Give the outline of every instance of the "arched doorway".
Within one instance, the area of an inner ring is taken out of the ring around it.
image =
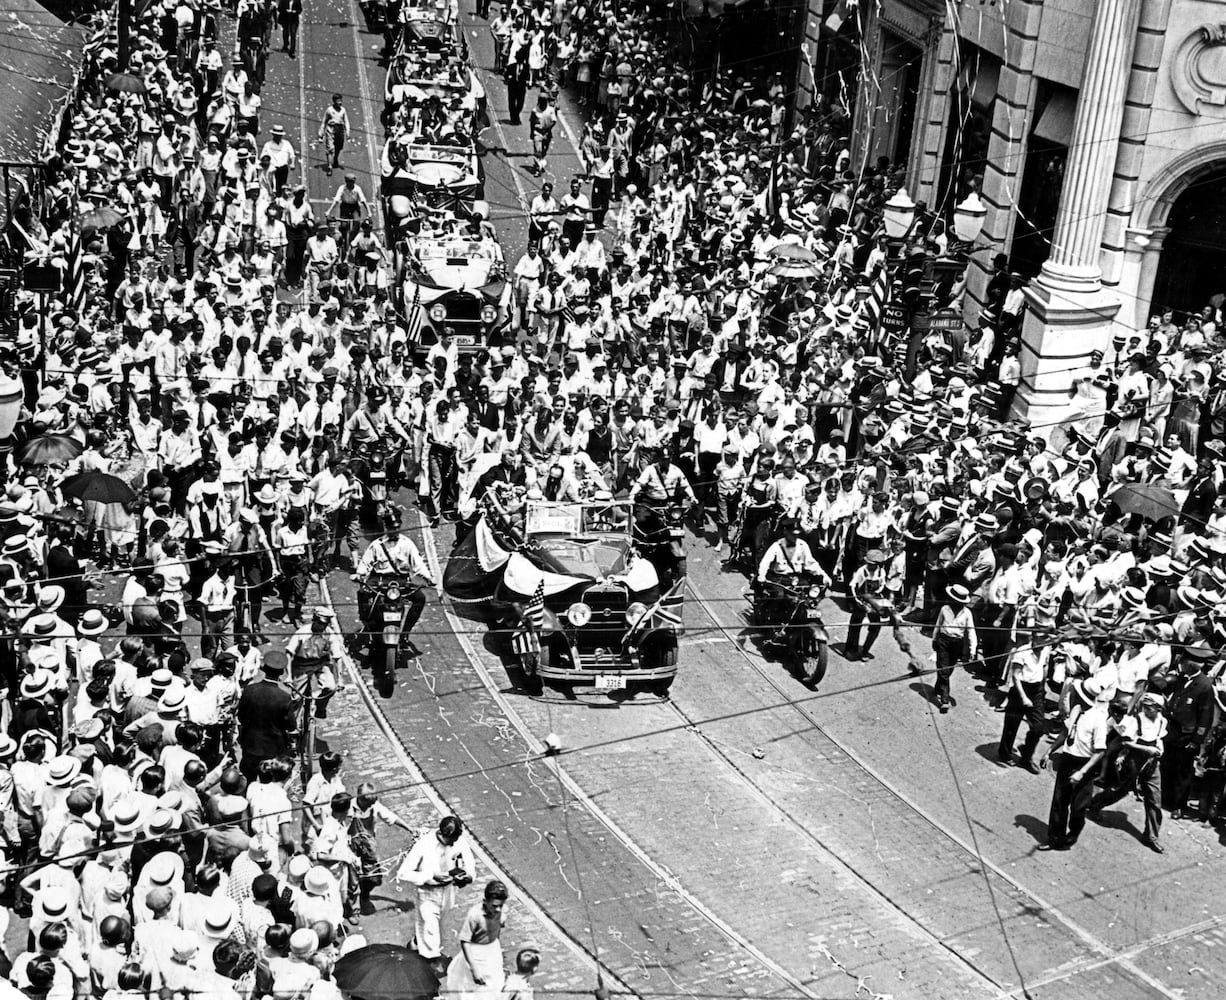
[[[1214,296],[1226,294],[1226,163],[1220,163],[1210,170],[1201,173],[1182,190],[1171,206],[1165,222],[1169,232],[1165,239],[1151,298],[1151,312],[1170,308],[1178,312],[1198,311]]]

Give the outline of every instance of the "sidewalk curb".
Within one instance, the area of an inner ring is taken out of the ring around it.
[[[593,973],[593,980],[601,979],[615,991],[637,997],[637,992],[610,970],[599,964],[590,953],[551,917],[519,882],[504,869],[481,843],[474,831],[469,830],[474,852],[485,867],[497,878],[505,883],[518,903],[538,921]],[[373,697],[354,660],[348,657],[346,667],[350,680],[379,730],[390,745],[398,761],[441,817],[453,812],[441,794],[427,779]],[[319,588],[322,602],[332,609],[332,600],[327,581],[321,577]],[[432,539],[429,547],[433,553]]]
[[[773,975],[803,996],[818,1000],[818,996],[800,979],[774,961],[687,890],[673,874],[659,864],[624,831],[616,823],[555,760],[545,756],[545,747],[495,683],[468,635],[451,609],[440,597],[440,604],[457,640],[481,683],[529,748],[554,775],[572,799],[601,823],[619,843],[698,915],[709,923],[731,943],[742,950]],[[433,536],[425,518],[419,513],[426,558],[434,572],[439,574],[439,559]]]

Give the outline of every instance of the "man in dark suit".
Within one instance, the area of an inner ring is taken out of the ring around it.
[[[240,771],[250,782],[255,780],[260,763],[264,760],[291,753],[296,727],[293,698],[281,681],[287,662],[285,651],[273,649],[266,652],[263,665],[263,678],[246,686],[241,695],[237,709],[239,736],[238,742],[242,752]]]
[[[282,51],[288,53],[292,58],[296,58],[296,53],[300,21],[302,10],[302,0],[279,0],[278,19],[282,28]]]

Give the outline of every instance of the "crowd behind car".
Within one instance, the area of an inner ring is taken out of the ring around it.
[[[27,992],[116,994],[208,983],[216,992],[329,994],[331,962],[354,945],[364,897],[380,875],[374,827],[399,820],[329,758],[299,804],[288,795],[302,714],[285,677],[296,661],[334,668],[347,651],[329,607],[307,608],[310,575],[380,561],[415,568],[399,518],[368,501],[373,472],[409,489],[436,526],[494,490],[536,491],[548,501],[616,493],[691,504],[694,529],[725,548],[730,565],[764,581],[778,552],[829,583],[853,618],[839,651],[867,677],[882,626],[932,629],[935,708],[955,705],[955,667],[982,675],[987,699],[1002,712],[1000,762],[1056,772],[1047,848],[1070,848],[1091,813],[1136,791],[1146,803],[1145,843],[1159,851],[1163,816],[1217,824],[1226,772],[1226,698],[1220,680],[1226,576],[1226,410],[1217,306],[1191,316],[1156,315],[1147,330],[1113,340],[1070,377],[1068,408],[1037,425],[1007,420],[1018,364],[1023,282],[997,257],[974,329],[912,337],[881,332],[863,291],[894,278],[879,213],[903,177],[889,162],[853,170],[847,110],[821,103],[790,120],[783,85],[689,74],[645,6],[536,3],[499,9],[491,22],[510,95],[541,87],[527,124],[546,183],[528,208],[532,242],[515,268],[517,312],[493,344],[463,352],[447,337],[419,352],[384,282],[357,279],[358,266],[389,251],[364,214],[344,254],[287,176],[300,152],[274,129],[260,148],[258,90],[277,13],[267,5],[238,4],[233,67],[216,54],[226,14],[163,0],[139,16],[129,68],[102,42],[47,178],[45,211],[8,236],[67,269],[77,206],[115,209],[119,219],[83,232],[84,300],[58,299],[43,318],[32,296],[21,299],[17,350],[5,366],[28,390],[0,515],[0,610],[9,626],[0,781],[12,911],[30,914],[30,948],[13,958],[12,982]],[[419,888],[415,945],[443,968],[440,924],[474,870],[455,820],[419,839],[401,872]],[[556,95],[590,110],[580,143],[584,174],[547,180]],[[67,502],[62,479],[85,472],[117,473],[139,493],[129,503]],[[506,889],[491,883],[464,921],[465,944],[492,943]],[[941,206],[920,208],[903,258],[948,253]],[[320,122],[330,166],[339,166],[349,126],[339,98]],[[22,442],[53,434],[73,440],[72,455],[21,465]],[[501,957],[465,948],[450,969],[471,991]],[[124,582],[114,623],[97,600],[91,563]],[[527,950],[510,973],[522,993],[540,955]],[[120,68],[143,81],[142,93],[105,88]],[[961,306],[963,280],[923,293]]]

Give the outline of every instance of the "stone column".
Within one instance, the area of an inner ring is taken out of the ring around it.
[[[1092,350],[1103,347],[1120,304],[1118,298],[1101,285],[1100,252],[1124,112],[1125,98],[1142,0],[1097,0],[1078,101],[1051,255],[1027,293],[1028,309],[1023,328],[1021,360],[1024,374],[1016,408],[1032,420],[1056,416],[1051,409],[1067,405],[1067,389]]]
[[[993,113],[992,128],[980,195],[988,211],[978,248],[990,251],[972,254],[967,271],[968,289],[964,309],[967,320],[974,323],[985,303],[987,285],[990,279],[990,262],[996,251],[1010,247],[1016,220],[1016,198],[1020,190],[1037,85],[1036,65],[1040,55],[1038,47],[1043,5],[1035,3],[1010,3],[1004,8],[1008,62],[1001,67]]]
[[[1120,288],[1124,305],[1116,319],[1117,326],[1124,326],[1130,294],[1135,290],[1123,277],[1129,267],[1123,259],[1130,251],[1129,228],[1138,193],[1154,100],[1159,81],[1166,31],[1172,0],[1142,0],[1117,154],[1100,257],[1104,286]],[[1137,320],[1145,326],[1145,318]]]

